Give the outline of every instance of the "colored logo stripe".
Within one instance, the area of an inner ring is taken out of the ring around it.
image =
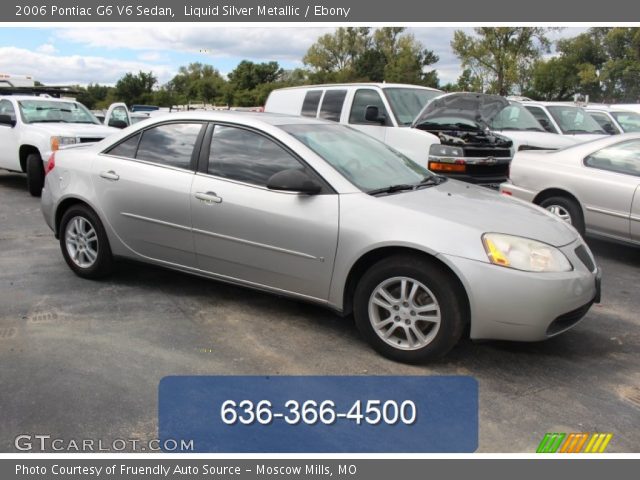
[[[538,453],[603,453],[607,447],[612,438],[613,434],[609,433],[568,433],[546,433],[535,452]]]

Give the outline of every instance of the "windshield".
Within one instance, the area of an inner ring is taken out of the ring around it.
[[[363,133],[342,125],[315,125],[285,125],[280,127],[312,150],[326,161],[352,183],[365,192],[401,184],[418,184],[426,178],[432,177],[431,172],[379,141]]]
[[[607,134],[592,117],[585,111],[579,107],[569,106],[548,106],[547,108],[560,127],[563,133],[568,134]]]
[[[623,130],[625,132],[640,132],[640,114],[633,112],[611,112],[611,114],[616,120]]]
[[[500,111],[490,122],[490,128],[493,130],[497,130],[534,131],[545,132],[545,131],[533,115],[525,108],[521,105],[517,104],[511,104]]]
[[[385,88],[384,91],[391,108],[400,126],[407,126],[411,125],[424,106],[432,99],[442,94],[442,92],[435,90],[430,90],[414,88]]]
[[[85,107],[79,103],[71,101],[65,102],[34,99],[35,100],[23,100],[18,102],[24,123],[73,123],[100,124],[96,117]]]

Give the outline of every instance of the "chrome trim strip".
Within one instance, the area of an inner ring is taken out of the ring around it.
[[[121,212],[121,215],[127,217],[136,219],[148,222],[162,225],[182,230],[187,231],[192,231],[191,227],[188,227],[181,225],[163,221],[142,216],[130,213],[125,212]]]
[[[301,252],[296,251],[256,242],[239,238],[188,227],[172,223],[146,217],[126,212],[121,212],[121,215],[126,217],[144,221],[174,228],[185,231],[191,231],[191,232],[240,243],[278,252],[317,261],[324,262],[324,258],[315,256]]]
[[[627,214],[623,214],[621,213],[599,208],[594,207],[586,206],[586,210],[596,213],[599,213],[612,216],[615,217],[625,219],[629,219],[631,215]]]
[[[194,233],[198,233],[204,235],[222,239],[266,249],[304,258],[314,260],[324,261],[324,258],[319,258],[305,253],[273,246],[239,238],[216,233],[198,229],[192,229]]]
[[[628,218],[633,221],[640,222],[640,216],[632,215]]]

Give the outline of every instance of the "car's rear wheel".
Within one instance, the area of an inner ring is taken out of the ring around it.
[[[566,222],[572,225],[583,237],[585,233],[585,225],[580,207],[576,201],[570,198],[562,196],[555,196],[553,197],[547,198],[540,202],[540,206],[544,208]]]
[[[32,153],[27,156],[26,164],[27,184],[30,195],[37,197],[41,196],[42,191],[44,184],[45,175],[43,162],[41,156],[37,153]]]
[[[416,256],[393,256],[378,262],[365,273],[356,288],[354,299],[354,314],[357,326],[364,337],[378,352],[391,359],[411,363],[421,362],[444,355],[459,341],[466,323],[466,310],[465,295],[458,283],[448,271],[432,262]]]
[[[101,278],[111,273],[113,266],[113,259],[107,236],[103,226],[95,212],[85,205],[74,205],[65,212],[60,223],[60,245],[65,260],[71,269],[78,275],[85,278]]]

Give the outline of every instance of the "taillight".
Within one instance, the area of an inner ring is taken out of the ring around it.
[[[45,176],[55,168],[55,152],[53,152],[50,156],[48,160],[47,164],[45,168]]]

